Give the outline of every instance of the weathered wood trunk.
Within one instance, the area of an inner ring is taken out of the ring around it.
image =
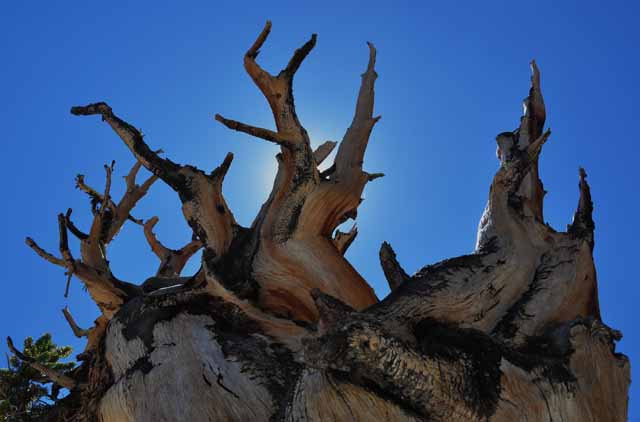
[[[245,56],[245,68],[268,101],[276,123],[276,132],[215,116],[228,127],[277,144],[279,169],[272,192],[250,228],[238,226],[222,195],[222,182],[233,158],[231,154],[211,173],[170,161],[152,150],[135,127],[118,118],[105,102],[71,109],[75,115],[99,115],[120,137],[138,161],[126,179],[128,191],[117,204],[109,194],[112,166],[107,167],[107,186],[101,194],[78,179],[78,186],[92,197],[94,224],[86,234],[72,224],[70,211],[59,217],[61,259],[44,251],[30,238],[28,243],[37,253],[81,279],[103,314],[92,329],[80,330],[66,312],[75,334],[89,337],[80,368],[67,376],[70,393],[55,413],[76,421],[381,421],[626,421],[630,376],[628,359],[614,350],[620,333],[605,326],[600,317],[593,252],[592,204],[585,171],[580,169],[578,209],[566,232],[557,232],[543,222],[543,186],[538,177],[538,158],[550,131],[544,132],[545,112],[538,69],[532,62],[532,84],[518,129],[497,135],[499,165],[479,227],[475,252],[428,266],[411,276],[405,273],[388,243],[381,246],[380,261],[392,291],[382,301],[343,256],[358,231],[336,232],[338,225],[355,215],[366,183],[383,175],[364,172],[363,159],[370,133],[379,118],[373,116],[376,49],[369,43],[369,62],[362,79],[353,121],[341,142],[333,165],[323,173],[317,168],[337,144],[329,141],[313,152],[307,133],[296,116],[292,92],[293,75],[315,44],[315,35],[299,49],[279,75],[270,75],[257,64],[256,58],[272,27],[269,22]],[[185,217],[194,232],[194,241],[177,251],[163,246],[152,232],[157,217],[143,223],[129,213],[158,177],[178,193]],[[161,265],[156,275],[136,285],[117,279],[109,269],[105,248],[128,219],[140,224]],[[202,268],[192,277],[179,277],[187,259],[202,247]],[[67,243],[68,230],[81,239],[81,259],[73,258]],[[155,175],[140,187],[134,180],[142,165]]]

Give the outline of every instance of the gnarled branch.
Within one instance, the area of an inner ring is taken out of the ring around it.
[[[316,39],[316,34],[312,35],[309,41],[296,51],[285,68],[275,77],[260,67],[255,60],[271,29],[271,22],[267,21],[263,30],[245,55],[244,61],[245,69],[266,98],[272,110],[278,134],[293,144],[310,143],[306,132],[298,120],[295,110],[292,87],[293,78],[300,65],[315,45]]]
[[[593,251],[594,245],[594,236],[595,224],[592,217],[593,209],[593,203],[591,198],[590,187],[586,180],[587,174],[583,168],[579,168],[579,175],[580,179],[579,186],[580,194],[577,208],[574,215],[572,223],[568,226],[567,231],[572,235],[576,237],[585,239],[589,244],[591,250]]]
[[[337,142],[333,141],[325,141],[313,151],[313,156],[315,161],[318,166],[328,157],[337,145]]]
[[[272,192],[252,226],[253,234],[246,243],[247,253],[255,262],[254,270],[250,273],[262,287],[259,297],[262,306],[278,314],[291,314],[300,319],[314,320],[316,309],[308,294],[311,288],[322,286],[331,294],[360,310],[378,300],[371,289],[353,268],[345,262],[342,255],[354,238],[356,231],[334,235],[337,226],[349,218],[355,218],[357,208],[361,201],[361,193],[368,180],[376,178],[379,174],[370,175],[362,171],[362,160],[367,137],[377,119],[372,117],[375,50],[370,44],[370,59],[362,83],[352,129],[345,136],[346,147],[341,146],[343,160],[359,161],[356,173],[348,177],[344,173],[338,178],[333,170],[320,175],[317,166],[326,159],[336,145],[329,140],[313,152],[310,143],[309,136],[296,115],[292,84],[295,73],[316,43],[315,35],[293,54],[286,67],[275,76],[267,72],[256,62],[256,58],[271,29],[271,23],[267,22],[263,30],[245,55],[245,68],[269,103],[276,125],[276,132],[253,127],[216,116],[217,120],[232,128],[278,143],[281,148],[278,158],[278,171]],[[327,258],[321,267],[313,268],[312,255],[296,251],[311,250]],[[281,293],[289,283],[297,287],[285,295]],[[278,274],[278,281],[274,279],[273,274]],[[337,159],[331,169],[336,169]],[[369,129],[361,130],[367,124]]]
[[[160,259],[161,263],[155,277],[178,277],[189,259],[202,247],[202,243],[196,238],[178,250],[171,249],[164,246],[157,238],[153,230],[158,221],[158,217],[153,217],[144,223],[144,234],[153,252]]]
[[[157,152],[152,151],[145,142],[140,131],[114,114],[111,108],[106,103],[102,102],[83,106],[72,107],[71,112],[76,115],[101,115],[103,120],[107,122],[129,148],[136,158],[150,171],[160,178],[178,193],[183,203],[183,212],[187,221],[199,238],[205,245],[217,257],[224,255],[231,243],[234,228],[237,224],[222,195],[222,184],[224,177],[233,158],[233,154],[228,154],[221,166],[209,175],[192,166],[183,166],[166,159],[160,157]]]
[[[61,310],[63,314],[74,334],[78,338],[87,337],[91,331],[88,329],[83,329],[78,326],[75,321],[68,309],[68,306]]]
[[[401,285],[411,279],[410,276],[405,272],[397,260],[395,251],[394,251],[389,243],[383,242],[380,249],[379,254],[380,263],[390,288],[392,292]]]
[[[535,61],[531,61],[532,74],[529,94],[523,103],[524,111],[519,127],[514,132],[503,132],[496,137],[497,146],[497,155],[501,163],[500,169],[494,178],[488,202],[478,230],[478,237],[476,249],[480,250],[492,237],[497,237],[499,241],[506,244],[511,242],[512,233],[502,231],[495,226],[495,222],[501,220],[505,221],[512,218],[509,209],[517,208],[518,213],[532,217],[539,222],[544,222],[543,209],[544,189],[538,173],[538,157],[542,146],[548,138],[550,132],[543,133],[546,114],[544,102],[540,86],[540,73]]]
[[[107,122],[123,141],[131,150],[139,161],[150,171],[161,178],[172,187],[179,186],[182,181],[178,174],[180,166],[167,159],[162,158],[147,146],[140,131],[114,114],[110,106],[102,101],[84,106],[75,106],[71,108],[71,114],[82,116],[93,115],[100,115],[103,120]]]
[[[64,214],[58,214],[59,236],[59,251],[62,258],[58,258],[42,249],[34,240],[28,237],[25,242],[40,256],[47,261],[66,269],[69,278],[73,275],[77,276],[85,285],[94,300],[103,313],[109,317],[128,299],[141,294],[141,289],[135,285],[115,278],[109,270],[94,267],[81,260],[75,260],[69,248],[67,232],[67,222]]]
[[[72,212],[73,212],[72,208],[68,208],[68,209],[65,215],[65,219],[68,230],[74,234],[80,241],[88,239],[89,235],[80,230],[73,222],[71,219]]]
[[[347,232],[342,232],[337,230],[335,235],[333,239],[333,243],[341,254],[344,255],[349,247],[353,242],[357,236],[358,232],[356,225],[357,224],[353,224],[352,228]]]
[[[215,114],[215,120],[221,123],[230,129],[249,134],[250,135],[259,138],[281,145],[288,145],[287,141],[284,139],[277,133],[267,129],[252,126],[233,120],[224,118],[219,114]]]
[[[373,117],[374,99],[374,87],[377,76],[375,70],[376,50],[372,43],[367,43],[369,50],[369,60],[366,71],[362,76],[362,81],[358,96],[354,117],[351,125],[345,134],[337,152],[335,161],[336,167],[336,176],[339,180],[352,179],[357,178],[361,172],[363,163],[364,155],[373,126],[380,120],[381,116]]]

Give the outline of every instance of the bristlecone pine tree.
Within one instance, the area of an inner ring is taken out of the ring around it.
[[[389,243],[382,244],[379,259],[392,292],[381,300],[343,255],[358,232],[337,232],[338,225],[356,216],[365,184],[383,175],[363,171],[363,159],[370,134],[379,117],[373,116],[376,49],[370,43],[368,65],[362,78],[353,120],[339,145],[333,165],[323,172],[317,168],[338,144],[328,141],[313,151],[308,134],[296,115],[292,86],[295,73],[316,43],[316,34],[295,52],[283,71],[272,76],[255,61],[272,27],[269,21],[244,56],[244,67],[266,98],[274,115],[276,131],[257,127],[215,115],[215,119],[227,127],[276,144],[278,169],[271,194],[249,228],[238,225],[222,194],[222,183],[234,157],[231,153],[211,172],[172,162],[149,146],[139,130],[119,117],[105,102],[71,108],[73,115],[102,117],[138,160],[126,178],[127,191],[118,202],[109,194],[113,166],[106,166],[106,186],[102,193],[89,187],[80,175],[76,184],[92,198],[93,224],[85,234],[72,223],[71,210],[59,216],[59,256],[48,253],[28,237],[27,243],[37,254],[81,280],[102,313],[91,329],[79,329],[67,311],[65,315],[77,336],[87,336],[87,348],[79,357],[83,364],[68,374],[48,374],[71,391],[61,403],[66,420],[122,422],[137,421],[626,421],[630,376],[628,359],[614,350],[622,334],[602,324],[593,258],[594,236],[593,208],[585,171],[580,169],[578,207],[566,232],[557,232],[543,221],[543,187],[538,175],[539,154],[551,132],[544,131],[545,111],[537,65],[532,61],[531,86],[519,128],[497,135],[499,165],[479,227],[475,252],[426,266],[411,277],[401,267]],[[156,217],[143,222],[131,216],[133,208],[158,178],[176,191],[195,240],[177,251],[162,244],[153,233]],[[139,284],[120,280],[110,271],[106,248],[128,219],[141,225],[153,251],[161,262],[156,274]],[[186,261],[202,248],[201,266],[194,276],[180,276]],[[80,239],[80,256],[74,257],[68,246],[68,231]],[[139,186],[135,177],[142,165],[154,175]]]
[[[55,405],[59,398],[60,389],[65,383],[65,377],[57,376],[60,372],[69,371],[76,365],[72,362],[59,362],[71,355],[72,350],[69,346],[60,347],[53,343],[51,335],[47,333],[35,340],[28,336],[23,343],[23,352],[16,349],[12,341],[8,340],[9,349],[15,355],[7,358],[7,368],[0,369],[0,421],[7,422],[17,422],[38,421],[45,418],[49,419],[56,410]]]

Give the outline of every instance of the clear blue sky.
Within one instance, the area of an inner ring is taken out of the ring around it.
[[[103,186],[103,164],[116,159],[116,174],[123,176],[133,159],[117,137],[96,118],[79,118],[69,115],[69,106],[105,100],[123,117],[143,130],[151,147],[162,147],[173,160],[212,170],[230,150],[237,156],[225,183],[225,195],[238,220],[247,226],[267,196],[275,166],[275,147],[226,129],[212,119],[215,113],[260,126],[273,127],[267,104],[242,69],[242,56],[268,18],[275,26],[259,60],[266,68],[276,72],[313,31],[319,33],[317,46],[296,76],[295,91],[299,116],[316,144],[327,139],[339,140],[350,122],[358,85],[367,60],[366,40],[378,47],[377,113],[384,117],[375,129],[365,161],[367,170],[388,174],[367,187],[358,218],[360,235],[347,255],[382,297],[388,292],[376,258],[381,241],[390,240],[407,271],[472,250],[478,222],[497,163],[494,138],[497,133],[516,128],[529,81],[529,59],[538,59],[552,135],[542,154],[541,174],[548,193],[545,206],[546,220],[560,231],[569,223],[577,200],[577,167],[587,168],[596,209],[596,261],[604,322],[626,334],[618,348],[639,365],[637,315],[640,292],[637,273],[639,229],[637,104],[640,61],[638,54],[640,6],[638,2],[541,1],[537,2],[347,2],[213,2],[137,2],[133,5],[98,2],[11,2],[4,4],[0,13],[0,95],[2,207],[0,335],[21,338],[52,331],[57,342],[82,347],[67,327],[59,310],[67,303],[81,325],[88,326],[97,315],[96,308],[75,279],[68,301],[63,298],[65,279],[62,270],[39,259],[23,243],[27,234],[53,252],[57,244],[56,214],[73,206],[78,225],[87,227],[90,214],[86,198],[74,188],[74,176],[80,172],[95,186]],[[168,246],[179,247],[191,237],[174,193],[158,182],[134,214],[143,218],[159,215],[157,234]],[[138,283],[154,272],[157,264],[137,226],[128,226],[110,248],[112,267],[118,277]],[[630,420],[640,420],[640,403],[633,385]]]

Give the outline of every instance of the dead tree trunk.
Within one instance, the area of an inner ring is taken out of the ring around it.
[[[175,163],[152,150],[135,127],[121,119],[105,102],[71,108],[74,115],[100,115],[132,152],[137,162],[126,178],[127,191],[118,202],[109,194],[113,165],[106,166],[107,182],[103,192],[95,191],[79,176],[76,185],[90,196],[94,221],[87,234],[71,222],[71,210],[58,216],[60,258],[47,252],[30,239],[26,242],[41,256],[81,280],[103,314],[90,329],[80,329],[66,309],[65,314],[76,335],[89,338],[78,369],[69,374],[48,375],[66,381],[71,394],[60,404],[59,414],[76,421],[372,421],[383,420],[406,421],[626,421],[630,362],[614,348],[621,334],[604,325],[600,316],[593,258],[594,236],[593,207],[584,170],[580,170],[578,207],[566,232],[557,232],[543,222],[543,187],[538,175],[538,157],[551,132],[543,131],[545,116],[538,69],[533,61],[531,86],[519,128],[497,135],[499,165],[479,227],[475,252],[427,266],[411,276],[402,269],[390,245],[383,244],[379,257],[392,292],[382,301],[343,256],[358,232],[339,233],[337,226],[356,215],[365,184],[383,175],[363,171],[363,159],[370,134],[379,117],[373,116],[376,49],[369,43],[369,62],[363,75],[353,120],[340,143],[333,165],[321,172],[317,168],[337,144],[329,141],[313,152],[308,134],[296,116],[292,89],[294,75],[315,44],[316,34],[294,53],[286,67],[275,76],[261,68],[256,58],[272,27],[269,21],[244,57],[245,68],[270,105],[275,121],[275,132],[215,115],[224,126],[276,144],[278,167],[273,190],[250,227],[239,226],[223,197],[222,184],[233,157],[230,153],[213,172]],[[177,251],[162,245],[153,232],[157,217],[144,222],[133,217],[131,211],[157,178],[176,190],[195,240]],[[149,244],[162,263],[154,276],[141,283],[126,282],[111,274],[106,248],[127,220],[142,225]],[[202,247],[201,269],[190,278],[179,275],[187,260]],[[81,240],[80,259],[73,256],[68,246],[68,230]],[[136,184],[136,176],[142,165],[154,174],[143,185]]]

